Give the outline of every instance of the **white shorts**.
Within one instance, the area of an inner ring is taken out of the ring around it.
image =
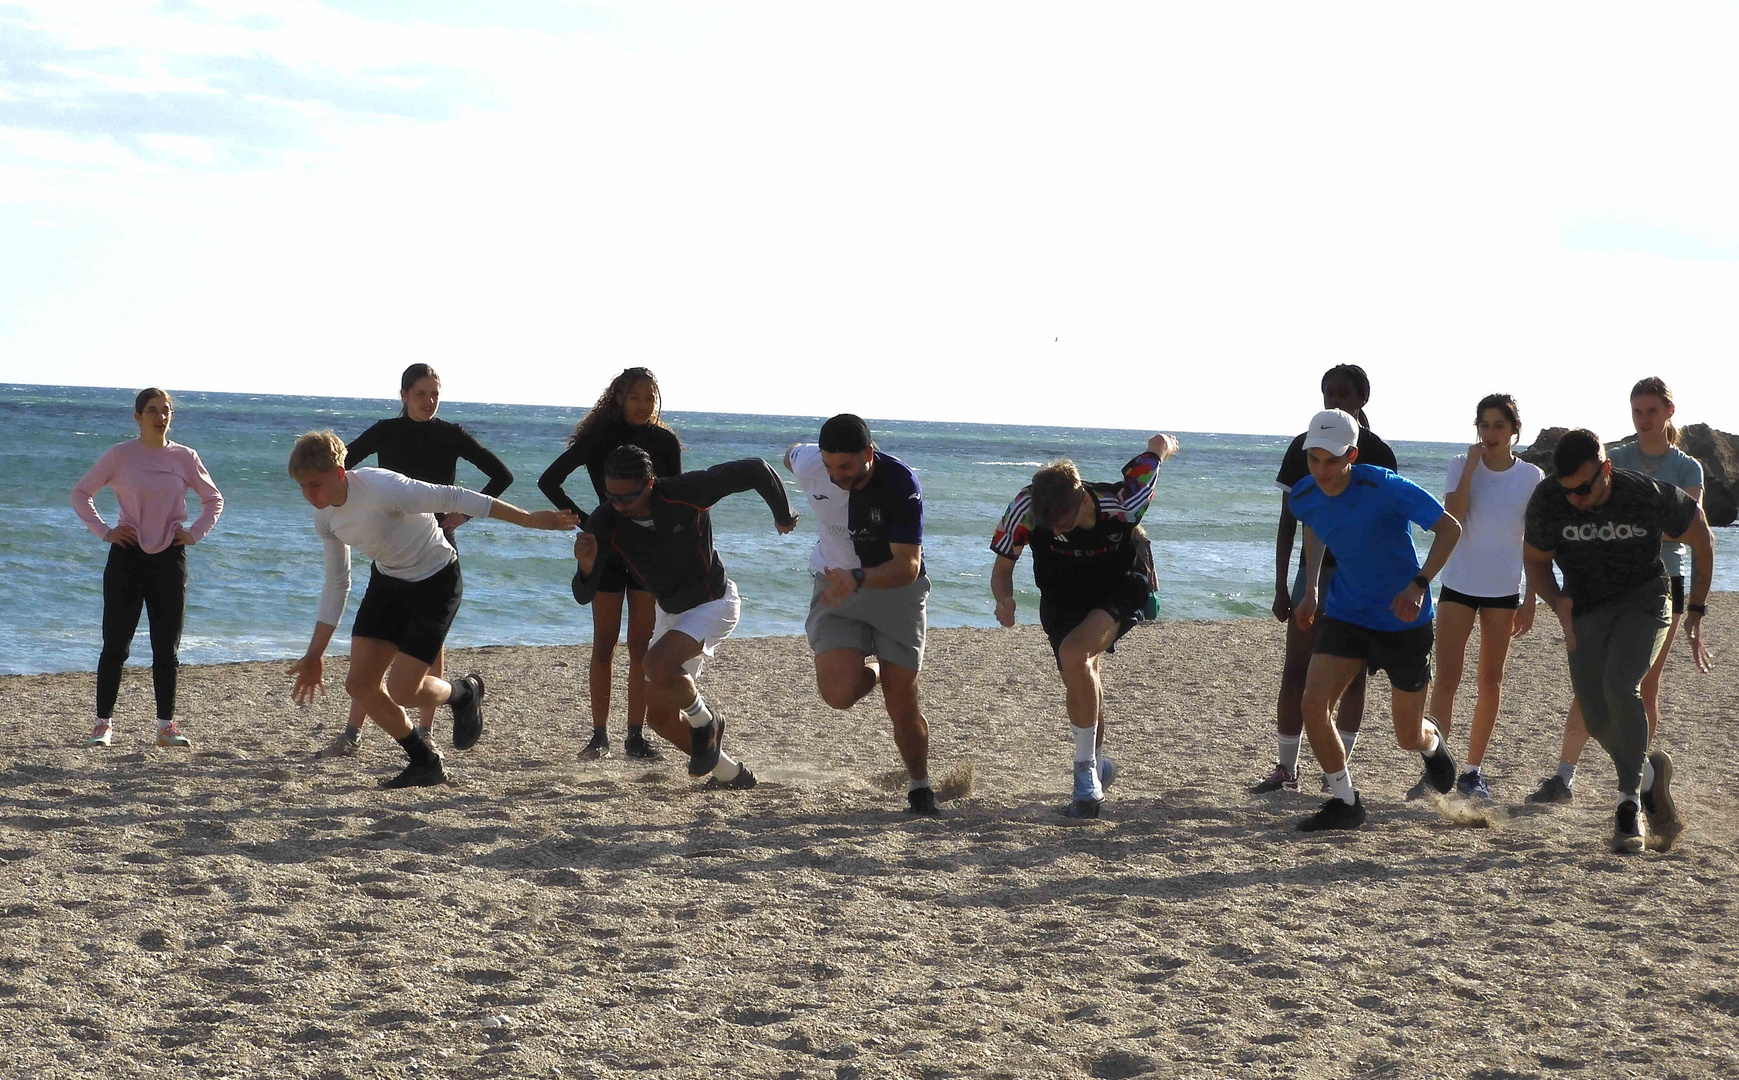
[[[720,599],[701,604],[678,614],[667,613],[661,606],[657,609],[654,628],[649,647],[655,645],[668,633],[677,631],[701,643],[703,652],[685,663],[682,669],[691,676],[698,676],[703,668],[705,658],[713,656],[718,645],[732,633],[740,618],[741,605],[739,593],[733,581],[727,579],[725,595]]]

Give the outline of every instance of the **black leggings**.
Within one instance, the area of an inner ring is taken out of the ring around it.
[[[110,719],[118,696],[123,665],[129,657],[142,606],[148,615],[153,663],[153,681],[159,721],[173,720],[178,669],[178,650],[183,627],[187,575],[185,546],[173,545],[157,554],[147,554],[137,547],[112,544],[104,575],[103,647],[97,670],[97,718]]]

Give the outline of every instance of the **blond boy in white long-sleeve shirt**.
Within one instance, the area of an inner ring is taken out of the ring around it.
[[[405,715],[406,707],[449,705],[454,717],[454,747],[467,750],[481,736],[483,681],[475,672],[450,683],[428,673],[460,604],[463,589],[457,553],[441,533],[433,514],[457,513],[498,519],[536,530],[572,530],[579,522],[570,511],[527,511],[468,489],[427,484],[381,469],[344,470],[345,444],[331,430],[303,434],[291,451],[289,471],[316,512],[314,526],[325,548],[325,581],[313,634],[305,655],[289,669],[296,677],[293,700],[306,706],[323,687],[324,653],[341,618],[349,590],[351,547],[374,560],[370,581],[353,625],[350,668],[345,690],[408,754],[410,766],[382,784],[391,788],[439,784],[446,779],[443,757]]]

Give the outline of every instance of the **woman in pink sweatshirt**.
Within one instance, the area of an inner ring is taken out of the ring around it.
[[[158,719],[157,746],[182,748],[191,745],[174,720],[179,645],[182,632],[187,578],[185,549],[205,538],[225,504],[195,450],[167,440],[173,409],[168,392],[149,387],[137,394],[134,417],[140,431],[140,438],[112,446],[72,489],[71,500],[75,511],[95,535],[111,545],[104,574],[103,648],[98,661],[96,723],[86,745],[109,746],[112,740],[111,716],[117,699],[123,665],[128,658],[142,608],[148,614],[153,655],[153,679]],[[113,528],[97,512],[92,498],[105,485],[114,491],[120,510]],[[196,492],[202,505],[198,518],[187,528],[187,491]]]

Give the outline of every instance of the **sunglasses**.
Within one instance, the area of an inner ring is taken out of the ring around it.
[[[1595,487],[1603,477],[1605,470],[1599,467],[1588,481],[1573,487],[1564,488],[1566,494],[1581,497],[1591,494]]]
[[[646,493],[650,485],[649,483],[642,485],[633,491],[624,493],[609,492],[606,496],[607,500],[614,505],[628,505],[635,502]]]

